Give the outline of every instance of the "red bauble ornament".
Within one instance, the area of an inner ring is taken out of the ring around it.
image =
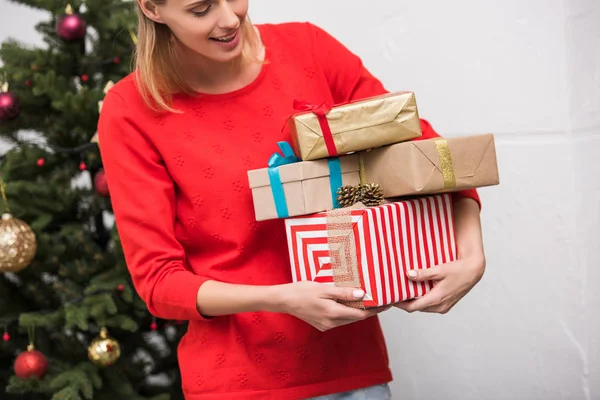
[[[6,342],[10,341],[10,336],[8,332],[5,332],[3,335],[3,340]]]
[[[0,91],[0,121],[9,121],[15,119],[19,116],[20,110],[20,105],[18,97],[8,91],[8,84],[5,83],[2,87]]]
[[[85,37],[86,31],[87,26],[85,20],[79,15],[73,13],[72,7],[69,4],[66,9],[66,15],[60,18],[57,24],[57,33],[60,38],[67,42],[75,42],[81,40]]]
[[[43,158],[39,158],[37,161],[37,165],[40,167],[44,166],[45,162],[45,159]]]
[[[117,289],[119,292],[123,292],[125,288],[123,284],[119,284],[117,288]]]
[[[86,166],[85,162],[80,162],[79,168],[81,171],[85,171],[87,168],[87,164]]]
[[[48,362],[46,357],[40,352],[34,349],[33,345],[29,345],[27,351],[21,353],[15,360],[14,368],[16,376],[21,379],[25,379],[34,377],[41,378],[46,374],[48,367]]]
[[[105,172],[102,168],[96,174],[94,177],[94,186],[96,191],[100,196],[104,197],[108,197],[109,195],[109,190],[106,178]]]

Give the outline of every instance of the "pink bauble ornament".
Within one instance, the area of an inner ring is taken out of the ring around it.
[[[17,96],[8,91],[8,84],[4,84],[0,91],[0,121],[9,121],[15,119],[19,116],[20,110],[20,105],[19,100]]]
[[[81,40],[85,37],[87,25],[85,21],[81,16],[74,13],[70,5],[68,5],[66,9],[66,15],[60,18],[57,24],[57,33],[60,38],[67,42],[75,42]]]

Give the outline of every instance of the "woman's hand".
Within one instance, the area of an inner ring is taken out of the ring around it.
[[[451,310],[457,302],[463,298],[482,278],[485,268],[485,261],[483,257],[473,257],[421,270],[411,270],[408,274],[408,278],[414,281],[432,281],[434,287],[427,293],[423,296],[419,298],[395,304],[395,307],[402,309],[408,312],[420,311],[444,314]]]
[[[283,285],[278,288],[278,307],[274,311],[290,314],[306,322],[322,332],[344,325],[363,320],[388,309],[392,305],[377,308],[357,309],[341,304],[336,300],[349,301],[356,301],[364,298],[364,291],[358,288],[340,287],[314,282],[305,281]]]
[[[480,209],[477,202],[469,198],[464,198],[454,203],[454,215],[458,260],[453,262],[421,270],[421,269],[409,271],[408,278],[414,281],[432,281],[434,287],[430,291],[420,298],[395,304],[395,306],[408,312],[421,311],[425,312],[446,313],[474,287],[481,279],[484,273],[486,264],[483,246],[480,221]]]

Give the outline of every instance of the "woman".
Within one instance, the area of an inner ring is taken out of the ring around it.
[[[290,140],[281,128],[292,109],[293,99],[337,103],[385,93],[383,85],[362,66],[361,60],[323,30],[308,23],[252,25],[247,17],[248,0],[138,0],[139,14],[136,72],[116,84],[105,98],[99,125],[100,145],[119,232],[135,288],[156,317],[190,321],[189,330],[177,349],[186,399],[299,399],[325,396],[329,399],[353,398],[384,399],[390,396],[387,384],[392,378],[382,332],[376,314],[385,309],[360,310],[347,307],[336,301],[363,297],[362,291],[291,280],[283,219],[256,223],[246,174],[249,169],[263,168],[280,140]],[[446,312],[475,285],[485,270],[479,218],[479,200],[474,190],[455,194],[457,239],[460,261],[438,267],[410,279],[437,279],[437,287],[423,298],[396,306],[407,311]],[[429,124],[423,120],[423,139],[437,135]]]

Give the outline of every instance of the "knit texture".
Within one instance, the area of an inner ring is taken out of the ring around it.
[[[249,169],[264,168],[278,141],[290,141],[289,133],[282,128],[293,109],[293,99],[299,99],[319,104],[324,101],[335,104],[385,93],[385,87],[364,68],[360,59],[323,30],[309,23],[259,24],[259,31],[266,48],[266,61],[258,77],[243,89],[220,95],[175,96],[173,105],[183,113],[154,113],[147,109],[139,95],[132,75],[117,83],[106,96],[99,124],[99,141],[118,229],[134,285],[151,313],[163,319],[190,320],[189,330],[179,345],[178,355],[186,399],[225,399],[298,399],[350,390],[391,381],[391,376],[383,334],[376,317],[322,333],[290,315],[260,312],[205,319],[196,311],[196,293],[206,280],[252,285],[274,285],[292,282],[283,220],[256,222],[247,175]],[[423,120],[423,139],[437,136],[429,124]],[[454,195],[478,198],[475,190]]]

